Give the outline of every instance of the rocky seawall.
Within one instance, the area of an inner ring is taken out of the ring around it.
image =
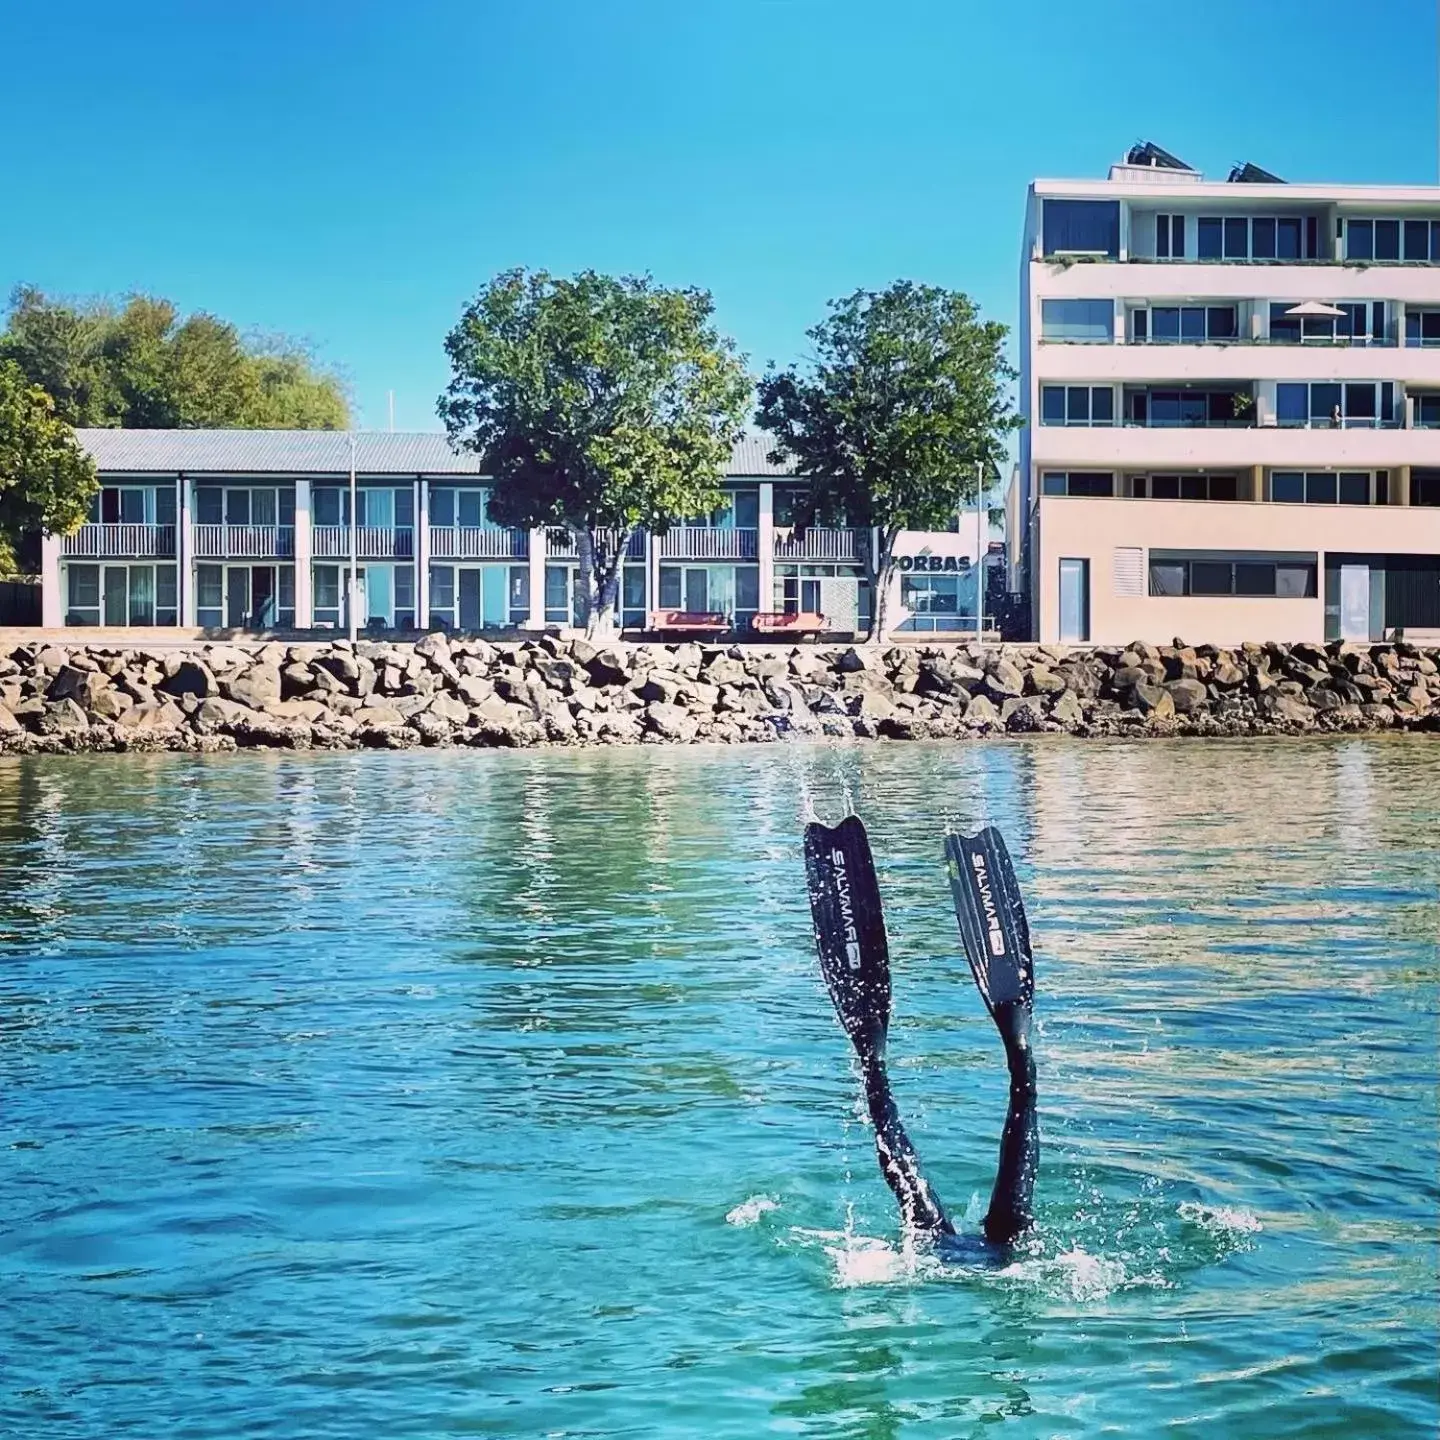
[[[592,644],[552,637],[498,643],[433,634],[409,643],[207,645],[166,650],[52,643],[19,646],[0,658],[0,753],[159,750],[213,751],[252,746],[324,749],[773,741],[781,737],[962,738],[1001,734],[1061,733],[1079,736],[1214,736],[1406,730],[1440,732],[1440,651],[1395,644],[1086,647],[948,645],[863,648]]]

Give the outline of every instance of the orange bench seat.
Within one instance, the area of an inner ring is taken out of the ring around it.
[[[713,635],[729,631],[731,627],[730,616],[721,612],[672,611],[649,612],[647,626],[649,630],[660,633],[677,634]]]
[[[752,628],[756,633],[770,635],[819,635],[826,627],[826,616],[817,612],[758,612],[752,618]]]

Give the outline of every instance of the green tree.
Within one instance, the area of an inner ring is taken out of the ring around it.
[[[14,574],[23,540],[36,531],[66,534],[84,522],[89,502],[99,488],[93,462],[76,440],[70,426],[57,416],[54,401],[41,387],[28,383],[17,365],[0,359],[0,575]]]
[[[303,344],[280,337],[243,335],[233,324],[201,311],[183,318],[172,301],[136,294],[118,303],[105,299],[72,302],[54,299],[29,286],[13,292],[6,327],[0,335],[0,356],[16,363],[29,381],[53,396],[59,416],[75,426],[145,428],[345,428],[350,420],[347,390],[337,375],[322,368]]]
[[[721,479],[748,407],[752,384],[733,346],[712,324],[713,303],[707,291],[658,287],[647,277],[611,277],[587,271],[569,279],[516,269],[496,276],[467,307],[445,342],[454,375],[437,408],[455,445],[478,452],[490,482],[489,514],[502,525],[564,529],[573,537],[579,559],[580,616],[590,636],[613,632],[623,558],[630,537],[639,527],[660,534],[687,517],[713,510],[722,502]]]
[[[775,438],[774,459],[794,461],[797,474],[808,482],[799,518],[806,523],[839,522],[878,530],[878,558],[862,547],[872,598],[871,642],[885,639],[889,596],[895,567],[894,546],[900,531],[947,529],[961,504],[974,500],[1004,459],[1006,434],[1020,425],[1009,392],[1015,373],[1003,355],[1006,326],[981,320],[977,306],[963,293],[901,281],[878,293],[861,290],[831,303],[828,318],[806,333],[815,350],[806,367],[770,368],[760,385],[757,423]]]

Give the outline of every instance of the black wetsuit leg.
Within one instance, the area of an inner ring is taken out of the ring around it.
[[[1009,1075],[1009,1102],[1002,1134],[998,1170],[983,1228],[987,1239],[996,1244],[1009,1244],[1033,1224],[1033,1195],[1039,1160],[1036,1069],[1030,1042],[1031,1008],[1028,1002],[1013,1001],[996,1004],[994,1018],[1004,1044]]]
[[[910,1231],[934,1235],[955,1235],[955,1229],[939,1198],[922,1172],[919,1160],[900,1119],[882,1057],[873,1053],[862,1057],[867,1107],[875,1133],[876,1152],[882,1174],[898,1201],[905,1227]]]

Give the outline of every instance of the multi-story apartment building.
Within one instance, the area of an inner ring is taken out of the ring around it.
[[[81,430],[78,436],[96,462],[102,485],[88,522],[71,535],[43,541],[42,621],[45,626],[170,627],[212,630],[345,628],[352,521],[359,583],[358,628],[406,632],[442,626],[466,631],[572,625],[576,617],[578,557],[563,533],[506,529],[488,519],[484,478],[476,456],[455,454],[441,433],[355,435],[356,492],[351,516],[349,435],[332,432]],[[799,483],[770,461],[764,437],[747,437],[736,446],[724,484],[725,506],[660,536],[634,535],[623,567],[622,618],[626,630],[643,631],[661,613],[724,618],[726,633],[748,637],[756,614],[822,615],[827,633],[849,636],[869,624],[870,602],[862,559],[874,535],[851,527],[796,529],[792,516]],[[977,538],[973,511],[954,531],[903,535],[892,612],[902,632],[952,634],[973,630]]]
[[[1031,599],[1032,632],[1042,642],[1317,640],[1440,631],[1440,188],[1288,184],[1250,164],[1214,183],[1157,147],[1137,145],[1104,181],[1039,180],[1029,188],[1022,265],[1022,409],[1027,419],[1010,509],[1012,562]]]

